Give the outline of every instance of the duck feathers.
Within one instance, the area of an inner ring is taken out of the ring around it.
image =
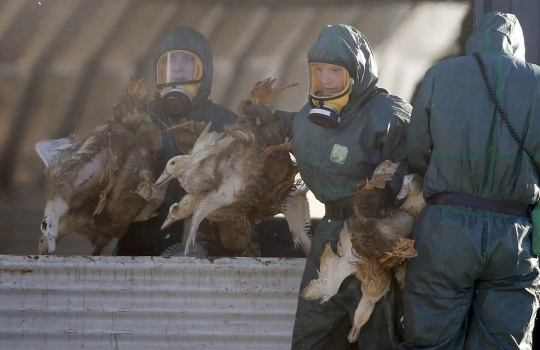
[[[311,224],[311,220],[307,196],[308,188],[304,184],[299,189],[290,193],[288,201],[286,199],[285,207],[282,213],[287,220],[288,226],[293,238],[293,241],[296,247],[300,246],[307,257],[311,247],[311,238],[308,234],[309,228]]]
[[[49,252],[54,251],[56,238],[70,232],[86,227],[83,231],[92,237],[98,246],[114,237],[121,237],[125,232],[129,223],[135,219],[147,203],[136,191],[139,184],[145,181],[154,187],[153,181],[142,175],[150,172],[151,164],[155,158],[162,142],[161,130],[153,124],[150,116],[142,106],[141,99],[145,101],[145,95],[135,90],[141,89],[142,83],[130,79],[122,100],[124,105],[133,105],[133,109],[122,109],[123,115],[110,118],[107,124],[98,126],[80,143],[74,135],[64,139],[41,141],[36,146],[36,150],[46,165],[45,178],[46,207],[41,229],[47,239]]]
[[[253,123],[240,117],[236,124],[225,126],[225,131],[221,136],[211,133],[198,137],[189,156],[183,159],[175,169],[164,169],[170,174],[174,172],[187,194],[178,204],[182,209],[171,207],[165,226],[178,219],[192,214],[191,226],[185,249],[186,255],[196,236],[197,228],[204,217],[219,222],[234,220],[239,221],[247,220],[251,225],[256,224],[266,217],[270,217],[284,210],[285,202],[291,191],[295,189],[296,166],[292,161],[288,152],[264,152],[267,147],[284,143],[277,122]],[[266,102],[273,98],[270,80],[262,85],[256,85],[251,95],[262,97],[255,102]],[[165,173],[162,178],[168,178]]]
[[[356,273],[358,266],[364,263],[362,259],[354,255],[351,244],[351,232],[345,225],[340,234],[340,238],[337,248],[337,254],[334,253],[329,243],[327,243],[321,257],[320,266],[317,279],[311,281],[304,289],[300,295],[307,300],[315,300],[320,299],[321,304],[327,301],[338,292],[340,286],[345,278]]]
[[[369,218],[359,215],[356,209],[354,216],[347,220],[340,234],[340,239],[338,243],[338,256],[333,253],[328,245],[322,257],[318,279],[311,281],[300,295],[307,299],[319,299],[323,302],[336,293],[344,278],[353,270],[355,275],[361,282],[362,297],[356,309],[351,330],[348,336],[348,341],[352,343],[356,341],[362,326],[369,320],[375,305],[389,289],[393,273],[403,288],[405,269],[405,260],[416,256],[417,252],[414,248],[414,241],[410,239],[415,220],[419,212],[425,205],[422,193],[422,179],[416,173],[405,176],[399,196],[407,198],[400,207],[386,211],[383,217]],[[378,180],[389,181],[398,164],[385,161],[379,168],[374,176],[379,178],[374,182],[368,181],[367,185],[376,187],[383,186]],[[352,254],[355,259],[342,259],[348,254]]]

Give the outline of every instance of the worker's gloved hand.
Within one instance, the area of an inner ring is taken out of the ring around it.
[[[388,205],[394,203],[394,195],[392,190],[388,186],[383,189],[377,188],[372,189],[374,190],[359,189],[355,192],[354,197],[354,201],[355,212],[363,216],[368,217],[376,217],[382,215],[384,208]]]
[[[136,94],[125,92],[121,99],[118,103],[113,105],[114,115],[115,119],[121,120],[134,110],[143,108],[142,102],[138,99]]]
[[[257,124],[257,116],[260,121],[262,126],[274,122],[276,119],[275,115],[271,112],[269,108],[265,106],[257,105],[252,104],[251,100],[247,99],[240,102],[240,108],[245,115],[239,117],[254,123]]]

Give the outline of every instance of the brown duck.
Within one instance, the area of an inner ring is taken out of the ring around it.
[[[401,199],[406,198],[404,202],[400,207],[388,210],[379,217],[369,218],[361,216],[355,209],[355,215],[346,222],[340,234],[340,240],[338,244],[338,252],[336,256],[328,243],[322,256],[318,279],[311,281],[307,287],[302,291],[301,296],[309,300],[321,299],[321,303],[326,301],[336,294],[342,281],[348,276],[354,274],[362,282],[361,286],[362,296],[354,316],[353,326],[348,337],[349,342],[355,342],[362,326],[368,321],[375,305],[390,288],[392,276],[395,276],[402,288],[405,271],[405,260],[418,255],[410,238],[414,222],[420,211],[425,205],[422,190],[422,178],[416,174],[409,174],[404,177],[402,187],[396,198]],[[384,182],[390,180],[398,164],[386,161],[375,170],[374,177],[365,184],[364,189],[371,189],[375,187],[384,187]]]
[[[70,232],[78,231],[90,237],[93,244],[93,255],[99,255],[102,249],[115,237],[120,237],[124,235],[130,223],[136,220],[144,220],[152,216],[152,212],[160,205],[164,197],[163,191],[153,184],[151,176],[151,166],[162,143],[161,131],[154,125],[142,104],[147,101],[143,83],[130,78],[121,105],[123,113],[115,113],[108,123],[97,127],[80,143],[75,135],[65,139],[40,141],[36,146],[36,150],[45,164],[45,186],[46,204],[41,229],[45,239],[40,240],[40,252],[54,252],[57,241]]]

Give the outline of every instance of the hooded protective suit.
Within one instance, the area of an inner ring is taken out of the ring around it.
[[[376,166],[384,160],[406,162],[405,143],[411,107],[408,103],[395,96],[382,93],[369,97],[377,89],[378,73],[373,53],[365,37],[353,27],[342,25],[326,26],[308,53],[308,60],[339,65],[346,68],[354,81],[349,101],[341,111],[341,123],[337,129],[327,129],[310,122],[307,117],[312,106],[308,103],[297,113],[275,111],[282,124],[282,129],[292,140],[292,152],[296,159],[301,176],[318,200],[335,208],[342,208],[341,213],[351,213],[351,198],[354,189],[363,179],[371,177]],[[299,297],[293,336],[293,349],[336,349],[357,348],[357,344],[349,344],[346,339],[352,325],[351,320],[361,297],[360,282],[353,275],[342,283],[339,293],[324,304]],[[399,338],[394,324],[395,304],[395,293],[391,290],[376,306],[370,319],[360,332],[358,342],[362,349],[395,349]],[[330,218],[328,212],[317,227],[301,284],[300,291],[312,280],[316,279],[321,255],[327,242],[331,242],[334,252],[338,241],[344,218]],[[399,168],[395,181],[391,184],[396,193],[407,170],[405,166]]]
[[[466,44],[468,56],[447,59],[430,68],[426,73],[414,105],[407,145],[407,151],[410,167],[424,176],[424,196],[429,197],[437,193],[456,193],[521,204],[535,204],[540,196],[538,168],[540,153],[540,67],[526,62],[523,34],[517,18],[513,14],[487,13]],[[420,214],[413,233],[418,256],[408,263],[404,293],[406,342],[399,349],[530,349],[532,325],[538,305],[536,291],[539,271],[536,257],[531,255],[531,224],[528,217],[510,215],[466,206],[437,204],[426,207]],[[524,148],[536,161],[531,160],[518,146],[491,101],[478,64],[470,54],[478,52],[485,63],[489,83],[511,124],[524,143]]]
[[[208,99],[211,91],[213,69],[212,54],[206,40],[202,34],[190,27],[175,27],[162,42],[154,58],[154,74],[156,70],[158,58],[165,52],[173,50],[185,50],[196,54],[201,60],[204,67],[204,74],[196,96],[193,100],[193,108],[189,115],[184,117],[188,120],[212,122],[211,131],[223,132],[223,125],[235,123],[237,117],[235,113],[214,103]],[[117,255],[159,255],[165,249],[172,244],[180,242],[183,229],[183,221],[175,222],[164,231],[160,228],[167,216],[170,206],[181,199],[184,193],[177,181],[169,181],[165,200],[158,210],[159,215],[146,221],[133,223],[124,237],[120,239],[117,248]],[[153,169],[156,180],[164,169],[168,160],[179,153],[179,148],[174,133],[163,132],[163,147]],[[149,103],[148,109],[154,117],[156,124],[163,130],[179,122],[179,116],[165,113],[159,107],[155,99]]]

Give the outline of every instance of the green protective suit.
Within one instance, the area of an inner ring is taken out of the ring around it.
[[[199,56],[204,66],[204,74],[196,96],[193,100],[193,109],[186,119],[188,120],[212,122],[211,131],[223,132],[223,125],[235,123],[237,117],[235,113],[214,103],[208,99],[211,91],[213,68],[212,54],[204,36],[191,27],[175,27],[162,42],[154,58],[154,74],[156,69],[158,59],[163,53],[173,50],[184,50],[192,52]],[[167,216],[170,206],[181,199],[184,193],[177,180],[172,180],[168,185],[165,200],[158,210],[159,215],[146,221],[133,223],[124,237],[120,239],[117,248],[117,255],[158,255],[171,244],[181,242],[183,227],[183,220],[176,222],[162,232],[161,227]],[[165,132],[166,128],[179,123],[178,116],[168,115],[161,111],[155,100],[151,100],[148,108],[157,125],[163,130],[163,147],[155,163],[153,171],[156,179],[164,170],[168,160],[180,153],[175,134]]]
[[[487,13],[466,44],[468,56],[447,59],[430,68],[426,73],[414,105],[407,145],[408,160],[411,168],[425,176],[424,194],[427,198],[436,193],[456,193],[524,204],[536,204],[540,195],[537,167],[540,156],[540,67],[526,62],[522,30],[515,16],[510,14]],[[399,349],[530,349],[533,321],[538,306],[537,289],[539,272],[537,258],[531,255],[531,224],[529,218],[452,205],[429,205],[421,212],[412,235],[419,255],[408,262],[404,294],[405,316],[405,342]],[[524,142],[524,147],[535,161],[521,151],[490,100],[478,63],[472,55],[478,51],[484,61],[490,84],[515,131]]]
[[[369,98],[371,93],[377,89],[378,73],[373,53],[365,37],[354,28],[344,25],[326,26],[308,53],[308,60],[336,64],[345,67],[354,81],[349,101],[341,113],[342,121],[337,129],[327,129],[309,122],[308,115],[311,107],[308,103],[297,113],[275,111],[282,124],[282,128],[292,140],[292,151],[303,179],[318,200],[324,203],[334,202],[350,209],[353,190],[362,180],[371,177],[374,169],[381,161],[388,160],[406,162],[405,144],[411,107],[408,103],[395,96],[381,93]],[[319,300],[309,301],[299,296],[293,336],[293,349],[335,349],[358,348],[357,344],[349,344],[346,339],[352,324],[352,318],[361,297],[360,281],[351,275],[342,284],[338,294],[322,305]],[[393,287],[378,303],[370,319],[360,332],[358,342],[362,349],[396,349],[399,337],[395,325],[395,295]],[[312,280],[317,278],[321,255],[326,243],[330,242],[335,251],[343,221],[330,219],[325,216],[317,226],[301,283],[300,292]],[[392,185],[396,192],[408,167],[404,166],[399,168]]]

